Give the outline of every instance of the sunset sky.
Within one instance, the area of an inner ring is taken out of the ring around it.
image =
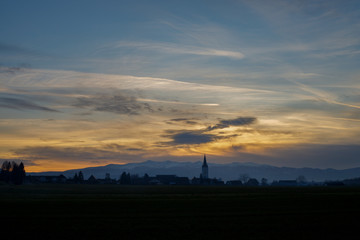
[[[77,1],[28,1],[0,0],[0,160],[24,162],[27,171],[52,171],[103,165],[114,163],[119,164],[149,160],[200,161],[205,152],[210,163],[249,162],[279,166],[331,168],[343,169],[360,166],[360,1],[225,1],[93,1],[89,0]]]

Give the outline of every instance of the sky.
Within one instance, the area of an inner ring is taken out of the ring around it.
[[[204,1],[126,1],[64,0],[42,1],[0,0],[0,161],[23,161],[27,171],[60,171],[68,169],[147,161],[201,161],[204,153],[210,163],[250,162],[278,166],[346,169],[360,166],[360,1],[285,1],[280,0],[266,1]]]

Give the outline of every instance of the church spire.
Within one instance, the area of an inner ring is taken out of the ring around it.
[[[204,154],[204,158],[202,166],[202,178],[207,179],[208,179],[209,175],[208,177],[208,167],[206,159],[206,154]]]
[[[206,166],[207,167],[206,154],[204,154],[203,166]]]

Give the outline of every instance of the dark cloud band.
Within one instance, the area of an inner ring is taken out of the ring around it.
[[[235,119],[226,120],[222,120],[217,124],[214,126],[210,126],[206,129],[209,131],[217,129],[221,129],[226,128],[232,126],[240,126],[249,125],[255,123],[256,119],[255,117],[239,117]]]
[[[29,101],[28,101],[21,99],[16,98],[0,97],[0,107],[12,109],[16,109],[20,110],[21,109],[38,110],[52,112],[59,112],[59,111],[46,107],[38,105]]]
[[[89,108],[94,111],[110,112],[112,113],[121,114],[134,115],[138,114],[143,110],[151,112],[154,111],[148,103],[144,103],[138,102],[136,98],[132,96],[128,96],[119,94],[111,96],[98,96],[86,98],[78,98],[77,101],[73,106],[81,108]]]

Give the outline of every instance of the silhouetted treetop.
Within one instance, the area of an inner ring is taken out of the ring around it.
[[[4,181],[8,183],[13,183],[18,185],[23,183],[25,179],[25,168],[23,163],[21,162],[19,165],[15,162],[10,163],[9,161],[4,161],[1,168],[0,177],[0,181]]]

